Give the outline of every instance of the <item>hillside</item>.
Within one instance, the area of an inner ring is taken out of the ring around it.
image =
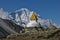
[[[21,32],[19,31],[22,30],[23,27],[20,26],[15,24],[15,23],[10,20],[5,19],[1,19],[0,17],[0,38],[7,37],[5,36],[15,33],[13,34]]]
[[[2,10],[0,14],[1,14],[0,17],[0,39],[3,40],[59,40],[60,38],[60,28],[56,28],[59,27],[55,24],[54,26],[54,24],[51,20],[47,19],[42,19],[39,14],[39,17],[38,14],[36,12],[28,10],[29,9],[24,8],[20,9],[14,12],[8,13],[10,14],[2,13],[4,11]],[[5,15],[6,15],[6,16],[5,17]]]
[[[38,28],[34,27],[36,28],[24,28],[22,32],[19,34],[14,34],[10,35],[5,38],[0,39],[2,40],[59,40],[60,38],[60,28],[53,28],[53,27],[50,29]],[[38,29],[40,30],[37,30]]]

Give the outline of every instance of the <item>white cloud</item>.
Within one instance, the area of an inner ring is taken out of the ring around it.
[[[6,12],[2,9],[4,8],[0,8],[0,18],[4,19],[8,19],[8,12]]]
[[[40,26],[38,22],[34,21],[30,21],[27,25],[27,27],[36,27],[34,26],[39,27]]]
[[[50,22],[52,22],[48,19],[46,20],[39,18],[38,19],[39,24],[40,23],[42,27],[46,28],[50,27]]]

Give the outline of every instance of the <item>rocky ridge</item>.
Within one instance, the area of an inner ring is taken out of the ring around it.
[[[19,34],[14,34],[10,35],[5,38],[1,39],[4,40],[59,40],[60,38],[60,28],[55,28],[57,27],[53,26],[50,28],[45,29],[41,27],[38,28],[38,27],[31,28],[33,27],[28,28],[24,28]]]

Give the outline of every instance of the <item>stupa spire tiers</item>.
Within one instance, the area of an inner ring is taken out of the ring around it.
[[[32,11],[30,14],[29,18],[30,20],[28,24],[27,23],[27,27],[39,27],[40,26],[38,22],[37,21],[38,19],[36,13]]]
[[[30,20],[33,21],[33,20],[37,21],[37,14],[36,16],[35,12],[32,11],[30,16]]]

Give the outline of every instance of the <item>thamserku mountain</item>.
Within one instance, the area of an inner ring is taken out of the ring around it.
[[[37,28],[42,27],[46,29],[47,28],[51,28],[51,25],[55,26],[49,19],[45,20],[39,17],[39,16],[36,12],[32,11],[29,10],[25,8],[20,8],[22,9],[17,10],[14,12],[9,12],[11,13],[7,12],[5,12],[1,7],[0,12],[0,39],[2,37],[6,37],[8,35],[13,34],[17,34],[21,32],[21,30],[27,27],[27,28],[34,27],[39,27]]]

